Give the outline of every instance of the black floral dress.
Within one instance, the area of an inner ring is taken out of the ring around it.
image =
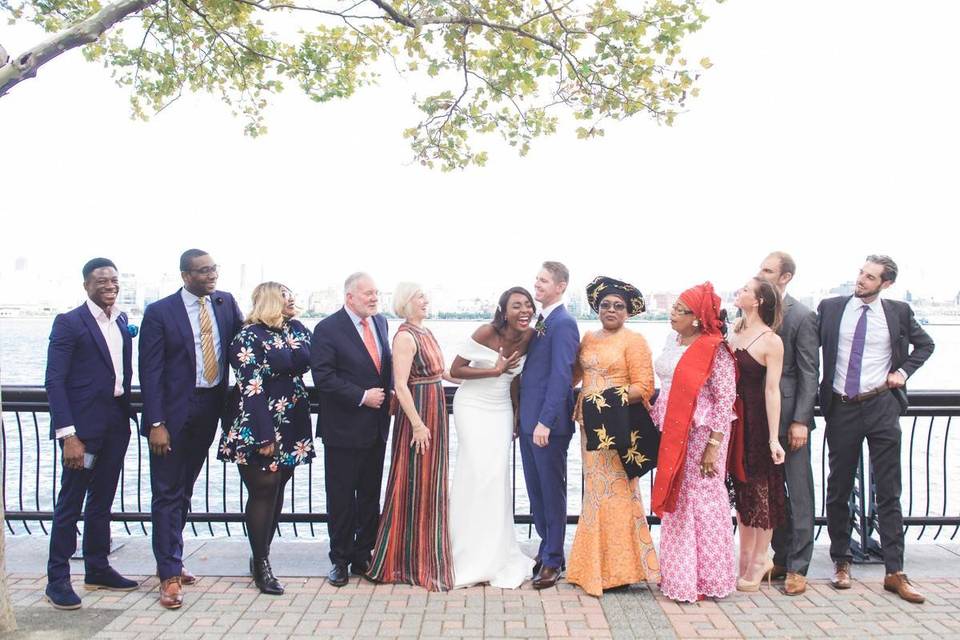
[[[291,467],[310,462],[315,455],[307,392],[302,377],[309,370],[311,334],[298,320],[289,320],[278,330],[259,324],[246,325],[230,344],[229,360],[236,373],[236,389],[232,397],[239,397],[234,408],[235,417],[221,436],[218,459],[239,464],[255,464],[266,470],[276,471],[280,467]],[[271,458],[258,454],[258,449],[274,441],[278,443],[277,453]]]

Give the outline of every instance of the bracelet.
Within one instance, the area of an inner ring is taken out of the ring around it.
[[[62,442],[72,438],[76,438],[77,434],[75,432],[66,435],[61,438]]]
[[[718,447],[722,445],[722,441],[711,438],[709,440],[708,438],[708,443]]]

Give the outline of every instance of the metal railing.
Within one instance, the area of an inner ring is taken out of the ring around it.
[[[910,393],[911,411],[902,419],[903,513],[908,536],[936,540],[947,536],[953,541],[960,531],[960,498],[954,484],[960,483],[960,465],[951,463],[960,452],[958,429],[951,429],[953,419],[960,416],[960,391],[924,392]],[[2,423],[0,429],[2,452],[2,486],[7,528],[11,534],[47,534],[57,492],[60,464],[60,448],[48,438],[50,412],[43,387],[6,386],[2,387]],[[243,519],[244,490],[235,466],[216,461],[216,439],[195,490],[188,530],[195,535],[246,535]],[[113,520],[125,533],[149,533],[150,512],[149,454],[144,438],[132,435],[113,508]],[[289,484],[280,529],[296,536],[313,536],[326,531],[316,526],[326,521],[321,455],[312,464],[298,470]],[[872,561],[879,547],[874,536],[877,523],[876,503],[869,472],[869,456],[862,458],[856,486],[851,502],[855,532],[854,547],[860,561]],[[828,454],[823,439],[822,421],[820,417],[811,439],[817,502],[817,538],[823,533]],[[515,523],[532,525],[518,459],[519,453],[514,445],[512,469]],[[580,451],[576,440],[570,451],[570,478],[580,477]],[[133,405],[138,417],[142,407],[139,389],[133,391]],[[649,504],[649,492],[653,482],[653,472],[644,483],[645,504]],[[575,481],[570,498],[571,507],[580,507]],[[449,408],[455,389],[446,388]],[[567,522],[576,523],[579,515],[570,512]],[[660,522],[653,515],[647,519],[653,526]],[[311,388],[311,404],[316,404],[315,390]]]

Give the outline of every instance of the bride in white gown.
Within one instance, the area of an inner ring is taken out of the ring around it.
[[[454,398],[453,413],[458,445],[455,470],[450,492],[449,531],[456,587],[464,587],[485,582],[500,588],[517,588],[530,576],[534,561],[522,553],[515,534],[510,485],[510,454],[514,428],[513,382],[522,369],[526,351],[533,332],[530,325],[535,308],[532,296],[522,287],[515,287],[502,294],[493,322],[478,329],[459,351],[450,371],[452,377],[463,380]]]

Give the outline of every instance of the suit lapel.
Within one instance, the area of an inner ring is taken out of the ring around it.
[[[112,359],[110,356],[107,344],[96,320],[85,302],[81,309],[80,313],[87,328],[91,334],[97,346],[99,351],[105,362],[112,370],[113,366]]]
[[[881,304],[886,320],[890,339],[892,359],[892,363],[901,361],[899,340],[900,336],[900,319],[893,305],[888,303],[886,299],[881,299]]]
[[[181,333],[195,372],[197,367],[196,358],[196,348],[193,331],[182,295],[179,291],[174,297],[172,304],[175,321]]]
[[[221,367],[226,362],[230,344],[234,336],[230,335],[229,328],[231,325],[227,323],[227,305],[218,301],[223,299],[218,290],[211,294],[209,301],[213,310],[220,337],[221,351],[220,357],[221,363]]]

